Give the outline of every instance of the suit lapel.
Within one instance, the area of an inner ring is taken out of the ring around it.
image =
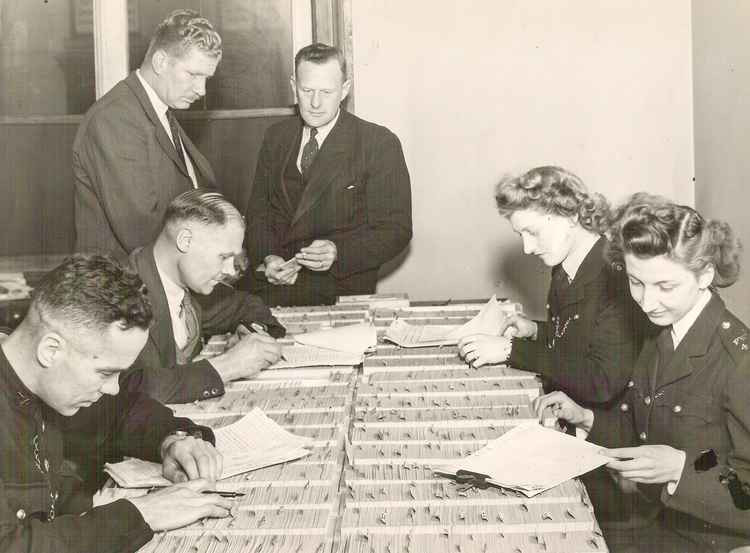
[[[180,125],[180,135],[184,149],[191,159],[196,174],[197,186],[204,186],[207,184],[213,186],[215,185],[215,176],[211,167],[207,160],[197,148]]]
[[[317,203],[333,182],[338,173],[345,170],[347,165],[345,162],[351,150],[354,131],[353,119],[345,110],[341,109],[339,118],[324,142],[310,169],[308,180],[292,221],[292,226]]]
[[[683,338],[674,353],[670,361],[665,367],[661,367],[657,376],[656,389],[664,387],[690,375],[704,366],[703,360],[709,349],[712,339],[720,323],[721,317],[725,309],[723,302],[715,293],[709,302]]]
[[[295,157],[299,150],[303,127],[301,122],[296,126],[294,132],[289,134],[284,141],[286,154],[283,161],[279,175],[279,186],[284,198],[288,212],[293,216],[293,211],[296,207],[292,205],[286,184],[286,174],[289,163],[296,163]]]
[[[128,86],[134,93],[149,119],[154,126],[157,140],[163,150],[167,155],[175,164],[183,175],[189,177],[187,169],[182,161],[179,157],[172,141],[166,132],[144,88],[135,72],[132,72],[125,81]],[[181,132],[181,138],[184,138],[184,132]]]
[[[159,351],[160,358],[171,364],[176,359],[175,341],[171,321],[170,311],[163,285],[156,266],[153,251],[153,244],[137,249],[131,254],[131,260],[147,289],[149,299],[152,305],[155,320],[150,329],[150,335],[149,339],[153,341]]]

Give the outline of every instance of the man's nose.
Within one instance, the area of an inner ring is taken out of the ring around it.
[[[311,98],[311,107],[316,108],[320,107],[321,103],[321,99],[320,92],[318,91],[313,91]]]

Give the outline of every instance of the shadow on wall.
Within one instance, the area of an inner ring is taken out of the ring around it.
[[[515,248],[511,251],[505,251],[502,255],[498,255],[492,271],[493,281],[498,283],[498,287],[502,293],[513,301],[519,302],[523,305],[525,314],[536,320],[546,320],[546,300],[550,279],[550,269],[534,256],[525,254],[519,249]]]

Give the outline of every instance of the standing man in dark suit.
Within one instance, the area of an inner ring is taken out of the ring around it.
[[[140,68],[121,81],[91,107],[80,126],[73,147],[73,165],[75,184],[76,251],[105,251],[124,261],[133,249],[154,240],[161,227],[163,216],[169,202],[181,192],[196,187],[214,187],[215,179],[211,166],[182,129],[173,114],[173,109],[185,109],[204,95],[206,79],[213,75],[222,55],[221,39],[207,20],[190,10],[177,10],[165,19],[157,29]]]
[[[301,49],[295,57],[295,74],[290,81],[298,104],[300,117],[278,123],[267,131],[260,154],[247,216],[247,245],[252,267],[258,267],[248,278],[250,288],[264,297],[269,305],[301,305],[334,303],[337,295],[374,293],[380,266],[406,248],[412,235],[410,180],[400,143],[396,136],[386,128],[363,120],[339,108],[351,88],[343,55],[336,48],[317,43]]]
[[[218,396],[224,394],[224,384],[235,379],[250,378],[277,361],[282,352],[274,337],[284,336],[285,330],[259,298],[227,288],[225,293],[213,293],[210,305],[200,306],[196,296],[211,294],[216,286],[235,271],[234,259],[242,252],[245,224],[239,211],[218,192],[191,190],[181,194],[171,202],[165,215],[164,227],[155,242],[131,252],[131,263],[145,284],[154,312],[154,320],[147,343],[133,366],[144,372],[145,388],[149,395],[165,403],[184,403]],[[193,360],[201,350],[203,334],[236,333],[229,348],[222,354],[210,359]]]

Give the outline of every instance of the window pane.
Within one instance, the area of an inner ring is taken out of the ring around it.
[[[293,49],[292,32],[292,0],[127,0],[131,14],[130,31],[130,69],[139,67],[147,49],[150,38],[157,25],[175,8],[194,8],[211,21],[223,39],[223,57],[214,77],[208,81],[206,97],[201,101],[195,102],[191,109],[247,109],[291,106],[293,102],[289,81],[292,70]],[[136,12],[137,28],[133,29],[133,11]]]
[[[95,101],[95,92],[93,20],[93,0],[0,0],[0,106],[0,116],[59,115],[84,113]]]

